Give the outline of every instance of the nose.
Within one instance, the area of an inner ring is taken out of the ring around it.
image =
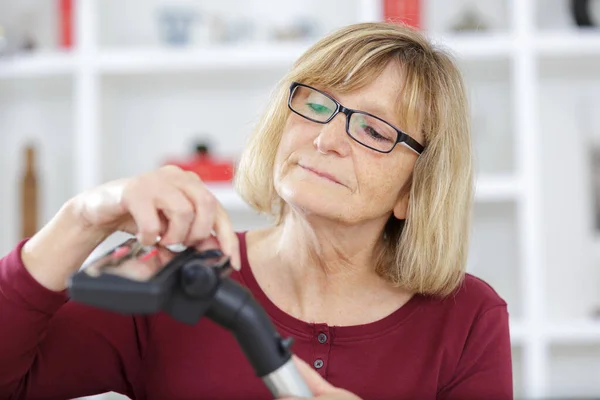
[[[345,127],[346,123],[346,115],[340,112],[327,124],[323,124],[318,136],[315,138],[314,143],[316,149],[323,154],[334,153],[340,156],[346,156],[349,154],[350,148],[349,138],[346,133]]]

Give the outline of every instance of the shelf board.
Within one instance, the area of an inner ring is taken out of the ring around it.
[[[284,68],[290,67],[297,58],[312,45],[311,41],[298,43],[252,44],[229,46],[217,46],[193,49],[124,49],[104,50],[99,53],[98,63],[100,71],[107,74],[131,74],[212,70],[242,70]],[[434,40],[462,58],[475,59],[484,59],[501,57],[510,55],[514,46],[512,40],[506,35],[474,35],[466,34],[440,37]]]
[[[98,60],[99,70],[107,74],[133,74],[190,71],[215,70],[244,70],[282,68],[288,68],[311,44],[310,43],[301,43],[227,46],[221,46],[193,49],[131,49],[105,50],[100,52]]]
[[[520,185],[518,180],[512,176],[508,175],[484,175],[479,177],[476,183],[476,189],[475,198],[477,202],[485,202],[508,201],[516,200],[518,198],[520,191]]]
[[[600,30],[582,30],[580,31],[570,31],[539,34],[535,39],[534,43],[537,53],[542,56],[554,57],[573,56],[600,56]]]
[[[32,78],[62,75],[67,75],[73,72],[75,68],[75,60],[73,54],[66,52],[33,52],[33,53],[11,56],[0,57],[0,79]]]
[[[289,67],[313,43],[307,42],[298,43],[254,44],[209,47],[192,49],[121,49],[101,50],[96,57],[90,59],[90,65],[98,67],[100,72],[111,74],[126,74],[213,70],[242,70],[284,68]],[[447,49],[460,59],[473,60],[483,60],[510,57],[516,49],[515,39],[507,34],[465,33],[461,34],[430,35],[433,42]],[[74,55],[68,52],[43,51],[0,58],[0,79],[45,77],[70,74],[75,70],[76,62]],[[583,56],[600,55],[600,31],[574,31],[573,32],[541,33],[534,40],[534,45],[539,55],[556,57],[578,55]]]
[[[282,43],[271,44],[246,44],[188,49],[150,48],[132,48],[100,50],[96,56],[89,56],[88,65],[92,68],[98,68],[99,72],[107,74],[138,74],[214,70],[253,70],[287,68],[305,51],[309,48],[312,42]],[[0,79],[45,77],[72,73],[77,65],[74,55],[68,52],[35,52],[33,53],[0,58]],[[510,55],[513,47],[512,40],[506,35],[466,34],[434,37],[435,42],[447,48],[460,58],[473,59],[487,59],[501,57]]]
[[[226,210],[235,211],[252,211],[251,207],[237,194],[230,183],[207,183],[207,188],[211,191]]]
[[[468,33],[457,34],[430,35],[430,39],[436,44],[448,49],[460,59],[477,60],[481,60],[503,58],[507,58],[511,56],[515,49],[514,39],[510,36],[506,34]]]
[[[588,320],[590,321],[578,321],[561,323],[557,323],[549,325],[546,334],[549,341],[553,344],[566,344],[589,343],[600,343],[600,321]]]

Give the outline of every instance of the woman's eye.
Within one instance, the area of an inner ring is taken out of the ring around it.
[[[307,105],[310,110],[320,114],[324,114],[331,113],[331,110],[327,107],[323,105],[315,103],[307,103]]]
[[[366,133],[374,139],[380,141],[391,141],[391,138],[385,136],[380,134],[377,130],[372,127],[367,125],[362,127]]]

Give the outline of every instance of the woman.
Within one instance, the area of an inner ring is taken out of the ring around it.
[[[120,230],[136,234],[142,243],[163,245],[180,243],[201,248],[220,246],[238,269],[232,277],[248,287],[268,312],[282,335],[295,337],[294,353],[316,397],[324,399],[512,399],[511,353],[506,303],[484,282],[465,273],[472,192],[472,167],[467,104],[461,76],[449,57],[433,47],[417,32],[392,24],[372,23],[349,26],[327,36],[307,51],[281,81],[240,162],[235,182],[241,195],[258,210],[275,216],[276,222],[269,228],[236,234],[224,210],[197,177],[170,166],[140,176],[111,182],[72,198],[40,232],[20,245],[0,263],[0,325],[4,327],[0,342],[0,398],[69,398],[113,390],[137,399],[242,399],[268,398],[268,391],[252,370],[231,334],[205,319],[195,326],[185,326],[162,314],[149,317],[122,316],[67,301],[64,284],[96,246],[112,232]]]

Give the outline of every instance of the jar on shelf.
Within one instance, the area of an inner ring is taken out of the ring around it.
[[[184,170],[195,172],[204,182],[231,182],[234,174],[234,162],[227,160],[222,160],[211,153],[209,145],[201,142],[196,144],[192,155],[181,159],[170,159],[164,164],[177,166]]]

